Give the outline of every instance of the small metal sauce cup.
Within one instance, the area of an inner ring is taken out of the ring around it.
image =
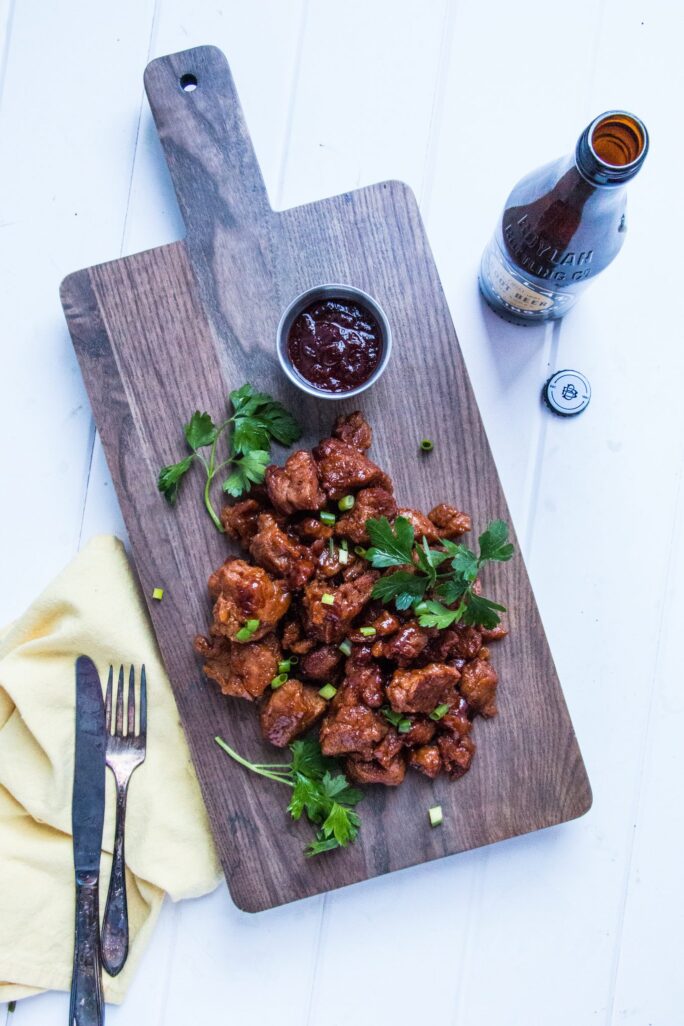
[[[392,347],[392,334],[388,319],[375,299],[360,289],[349,285],[332,283],[317,286],[299,294],[289,305],[284,312],[278,325],[276,338],[278,358],[284,372],[293,384],[311,396],[325,399],[340,400],[351,398],[361,393],[375,383],[383,373],[389,361]],[[366,382],[348,391],[340,392],[329,392],[317,387],[302,377],[291,361],[288,350],[288,338],[293,322],[305,308],[316,301],[338,299],[354,301],[369,311],[375,319],[380,329],[382,345],[382,354],[379,364]]]

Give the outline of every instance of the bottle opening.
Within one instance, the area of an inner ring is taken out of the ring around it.
[[[590,144],[597,158],[605,164],[614,167],[624,167],[633,163],[643,154],[646,142],[644,130],[640,123],[628,114],[609,114],[596,123],[591,133]]]

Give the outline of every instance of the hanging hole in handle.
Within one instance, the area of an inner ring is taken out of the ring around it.
[[[198,81],[195,75],[191,73],[186,73],[181,76],[179,83],[183,91],[188,92],[194,91],[197,87]]]

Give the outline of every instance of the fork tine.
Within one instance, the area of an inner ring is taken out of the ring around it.
[[[140,724],[139,737],[140,735],[145,743],[146,741],[147,713],[146,675],[145,665],[143,664],[141,671],[140,707]]]
[[[127,736],[133,737],[135,733],[135,668],[131,664],[129,675],[128,701],[127,710]]]
[[[105,706],[105,711],[106,733],[111,734],[112,693],[113,691],[113,666],[110,665],[106,691]]]
[[[123,702],[124,680],[124,670],[122,664],[119,669],[116,702],[116,718],[115,735],[121,737],[123,734]]]

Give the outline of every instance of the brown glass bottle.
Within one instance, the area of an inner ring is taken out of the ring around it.
[[[648,133],[639,118],[622,111],[610,111],[596,118],[583,133],[573,154],[534,171],[517,184],[508,198],[498,229],[483,254],[479,280],[484,299],[501,317],[523,325],[561,317],[571,308],[582,288],[614,259],[622,245],[626,229],[626,183],[639,171],[648,150]]]

